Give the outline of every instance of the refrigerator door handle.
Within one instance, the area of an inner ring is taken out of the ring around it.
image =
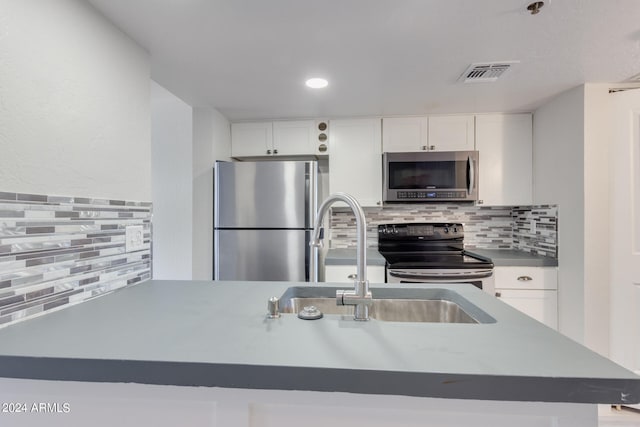
[[[311,169],[315,166],[315,162],[306,162],[305,167],[305,228],[311,229],[314,225],[316,210],[316,200],[317,196],[316,185],[316,176],[315,171]]]
[[[312,255],[314,250],[309,243],[311,236],[311,231],[305,231],[305,280],[308,282],[313,281],[310,277],[312,272],[316,271],[315,264],[314,260]]]
[[[219,280],[219,257],[218,253],[219,249],[219,245],[218,230],[214,228],[213,231],[213,255],[212,276],[212,280]]]

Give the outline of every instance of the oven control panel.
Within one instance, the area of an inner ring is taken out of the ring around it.
[[[390,240],[439,240],[462,239],[464,235],[463,225],[459,223],[404,223],[402,224],[382,224],[378,225],[378,233],[379,241]]]

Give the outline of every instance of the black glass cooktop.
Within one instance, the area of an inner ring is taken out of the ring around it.
[[[488,259],[476,254],[465,251],[445,253],[437,253],[431,252],[405,252],[381,253],[386,260],[388,268],[427,268],[450,269],[483,268],[493,268],[492,262]]]

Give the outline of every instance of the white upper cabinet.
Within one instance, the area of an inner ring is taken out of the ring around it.
[[[474,115],[451,115],[449,116],[428,116],[428,148],[432,151],[467,151],[475,149]]]
[[[231,149],[231,157],[246,157],[272,155],[273,146],[273,129],[272,122],[257,122],[253,123],[231,123],[231,136],[232,140]]]
[[[427,117],[395,117],[391,118],[382,118],[382,152],[408,152],[419,151],[428,149],[427,134]]]
[[[274,155],[304,155],[313,154],[315,150],[314,142],[315,138],[315,122],[312,120],[305,120],[303,121],[279,121],[273,122]]]
[[[314,155],[316,151],[316,127],[314,119],[295,121],[256,122],[250,123],[233,123],[231,128],[232,146],[232,157],[292,156],[301,156]]]
[[[479,197],[478,204],[491,205],[532,205],[532,114],[526,114],[489,114],[476,116],[476,147],[479,152]]]
[[[331,120],[331,148],[329,154],[329,184],[331,193],[344,192],[353,196],[363,206],[380,206],[382,202],[382,161],[381,138],[381,119],[355,119],[351,120]]]
[[[382,140],[383,152],[447,151],[463,151],[475,149],[474,119],[474,115],[453,115],[449,116],[397,117],[383,118]]]

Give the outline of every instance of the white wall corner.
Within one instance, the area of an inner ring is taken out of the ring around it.
[[[211,280],[213,276],[212,264],[213,256],[213,167],[216,160],[230,160],[231,147],[230,130],[230,123],[223,115],[216,110],[208,107],[195,107],[193,121],[193,254],[193,278],[199,280]]]
[[[556,96],[534,112],[533,155],[534,204],[558,204],[558,258],[559,262],[558,283],[559,328],[562,333],[579,342],[584,342],[584,281],[585,245],[584,208],[584,149],[585,129],[584,105],[585,91],[584,86],[579,86]]]
[[[584,111],[585,115],[584,158],[585,204],[584,208],[585,216],[584,223],[585,257],[584,261],[585,269],[584,275],[585,297],[585,345],[604,356],[609,355],[610,305],[610,288],[609,284],[610,270],[609,254],[610,244],[609,220],[610,156],[609,150],[611,138],[611,97],[608,84],[585,84],[585,94]]]
[[[153,81],[151,85],[152,137],[152,192],[154,209],[153,220],[154,235],[153,246],[153,278],[158,279],[177,279],[188,280],[192,279],[193,231],[193,124],[193,108]]]

